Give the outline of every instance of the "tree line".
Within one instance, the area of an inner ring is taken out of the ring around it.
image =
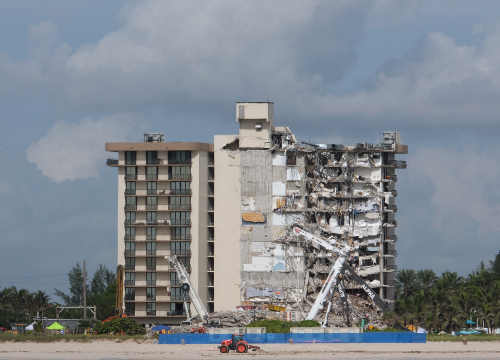
[[[54,288],[54,295],[61,297],[62,303],[52,302],[50,296],[41,290],[31,292],[26,289],[18,289],[14,286],[0,289],[0,327],[8,327],[9,322],[24,323],[30,324],[35,318],[39,317],[56,318],[56,306],[78,306],[83,305],[83,271],[78,263],[68,272],[69,288],[69,294]],[[87,306],[97,306],[97,320],[103,320],[115,314],[116,284],[116,274],[110,270],[105,266],[100,263],[98,268],[94,273],[92,278],[87,286]],[[69,310],[65,310],[60,314],[60,318],[70,319],[83,317],[83,313],[82,309],[73,309]],[[93,317],[93,314],[87,309],[87,317]]]
[[[443,331],[448,333],[470,327],[467,323],[468,320],[488,328],[490,333],[494,329],[500,327],[500,251],[493,261],[489,261],[488,265],[483,262],[466,277],[461,277],[455,272],[446,271],[438,277],[433,270],[428,269],[416,271],[409,269],[399,271],[396,276],[396,289],[395,310],[384,315],[386,320],[394,323],[399,322],[425,328],[430,332],[438,332]]]

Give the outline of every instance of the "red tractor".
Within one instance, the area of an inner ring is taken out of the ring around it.
[[[221,353],[227,353],[231,350],[235,350],[239,353],[245,353],[249,350],[247,349],[251,349],[254,351],[261,348],[256,346],[250,345],[245,341],[243,339],[243,334],[233,334],[232,339],[228,340],[225,340],[221,342],[221,346],[217,347],[219,348]]]

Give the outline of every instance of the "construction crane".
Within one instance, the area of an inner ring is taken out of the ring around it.
[[[314,320],[319,311],[323,309],[329,295],[328,303],[323,326],[329,326],[328,322],[328,318],[331,308],[333,295],[336,287],[338,289],[344,310],[344,314],[348,327],[349,325],[349,311],[347,299],[344,288],[343,281],[346,269],[352,277],[375,303],[380,308],[384,311],[388,309],[387,305],[366,283],[351,267],[347,265],[346,261],[351,251],[359,247],[352,247],[344,243],[340,243],[333,239],[326,240],[297,227],[294,227],[294,232],[296,236],[300,236],[316,248],[320,247],[333,253],[337,254],[337,258],[333,265],[328,277],[317,297],[315,302],[306,318],[308,320]]]
[[[108,318],[103,321],[103,323],[111,320],[117,318],[127,317],[124,312],[123,306],[124,278],[125,270],[123,265],[118,265],[117,268],[116,289],[116,293],[115,310],[116,315]]]
[[[209,314],[195,289],[191,281],[187,271],[182,263],[178,260],[176,256],[165,256],[164,258],[168,260],[176,270],[180,284],[185,308],[188,322],[191,320],[191,316],[190,311],[188,307],[187,302],[190,298],[192,304],[195,308],[204,323],[208,323],[209,318]]]

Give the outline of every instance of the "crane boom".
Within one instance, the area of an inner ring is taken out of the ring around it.
[[[192,303],[201,318],[203,322],[208,322],[209,314],[194,287],[191,281],[187,271],[182,263],[178,260],[176,256],[165,256],[164,258],[168,260],[176,270],[182,289],[183,288],[189,291],[189,295]],[[190,316],[186,305],[186,312],[188,315],[188,321]]]

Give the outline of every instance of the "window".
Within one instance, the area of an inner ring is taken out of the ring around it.
[[[169,209],[172,210],[190,210],[191,208],[191,197],[189,196],[183,196],[179,197],[169,197]]]
[[[136,195],[136,183],[133,181],[127,181],[126,183],[126,187],[125,194],[128,195]]]
[[[190,228],[188,227],[177,227],[175,228],[171,228],[171,240],[191,240],[190,232]]]
[[[178,276],[176,272],[171,272],[170,275],[170,285],[173,286],[179,286],[180,284],[180,280],[179,282]]]
[[[135,258],[131,257],[127,257],[126,259],[125,257],[125,270],[135,270]]]
[[[173,167],[169,167],[169,175],[172,180],[190,180],[191,178],[191,167],[189,166],[177,166]]]
[[[149,301],[156,301],[156,288],[147,288],[146,291],[146,300]]]
[[[127,166],[126,169],[125,179],[128,180],[137,180],[137,167],[131,167]]]
[[[146,166],[146,180],[157,180],[158,178],[158,167]]]
[[[126,227],[125,230],[125,240],[135,240],[135,230],[137,230],[133,227]]]
[[[125,242],[125,255],[135,255],[136,246],[135,242]]]
[[[178,260],[183,263],[183,264],[187,271],[190,271],[190,257],[180,257]]]
[[[147,232],[147,236],[146,240],[156,240],[156,228],[154,227],[148,227],[146,228]]]
[[[171,182],[170,185],[171,194],[176,195],[190,195],[191,193],[190,186],[190,182],[186,182],[176,181],[175,182]]]
[[[128,316],[134,316],[135,314],[135,303],[133,302],[126,302],[125,305],[125,314]]]
[[[191,163],[191,151],[169,151],[168,154],[168,160],[170,164],[187,164]]]
[[[170,300],[173,301],[183,301],[183,298],[181,292],[181,288],[179,287],[172,287],[171,290]]]
[[[146,281],[147,281],[146,285],[151,286],[156,286],[156,273],[146,273]]]
[[[157,224],[157,221],[156,212],[147,212],[146,214],[147,219],[147,223],[148,225],[152,225]]]
[[[293,152],[287,152],[287,164],[288,166],[292,165],[296,165],[297,159],[296,154]]]
[[[128,165],[135,165],[136,163],[136,151],[125,151],[125,164]]]
[[[188,242],[177,242],[175,241],[170,243],[171,247],[171,255],[190,255],[190,243]]]
[[[146,164],[157,164],[157,151],[146,151]]]
[[[146,270],[156,270],[156,258],[152,257],[147,257],[146,260]]]
[[[125,300],[135,300],[135,288],[125,288]]]
[[[150,302],[146,303],[146,315],[151,316],[156,316],[156,303],[148,303]]]
[[[170,213],[171,219],[171,225],[189,225],[191,224],[190,217],[190,212],[172,212]]]
[[[146,250],[146,255],[156,255],[156,242],[147,242],[146,245],[147,245]]]
[[[129,225],[135,224],[136,218],[136,213],[134,212],[126,212],[125,215],[126,216],[125,221],[126,224]]]
[[[147,195],[157,195],[157,182],[153,181],[154,182],[148,181],[147,184]]]
[[[149,210],[156,210],[157,208],[157,197],[148,196],[147,198],[146,196],[146,209]]]
[[[135,273],[125,273],[125,285],[131,285],[131,286],[135,285]]]
[[[133,196],[126,196],[125,199],[126,199],[125,204],[125,209],[128,210],[136,210],[137,208],[137,198]]]

